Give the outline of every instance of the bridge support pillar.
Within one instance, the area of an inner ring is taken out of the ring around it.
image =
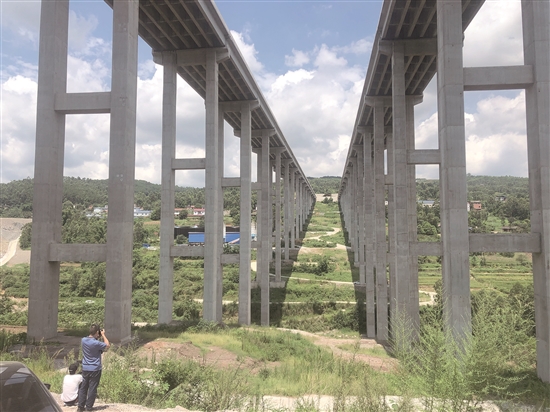
[[[113,27],[111,107],[109,164],[109,187],[108,191],[109,209],[107,231],[107,252],[105,298],[105,328],[114,342],[124,342],[131,338],[132,265],[133,253],[134,199],[137,83],[138,31],[139,1],[113,2]]]
[[[438,44],[437,67],[437,88],[439,139],[439,148],[441,157],[440,172],[440,203],[442,250],[443,255],[442,264],[444,318],[447,326],[457,338],[470,333],[471,327],[469,264],[469,248],[467,202],[466,164],[463,92],[464,88],[462,47],[463,41],[462,16],[462,4],[451,0],[437,0],[437,40]]]
[[[35,169],[33,205],[33,223],[31,247],[32,251],[30,269],[28,332],[29,336],[38,340],[57,336],[60,262],[50,262],[48,256],[50,243],[61,243],[64,147],[65,141],[65,115],[55,111],[55,95],[66,93],[69,4],[67,0],[42,2],[41,9],[39,65],[38,82]]]
[[[531,232],[540,234],[541,245],[540,253],[532,253],[534,285],[536,332],[537,344],[537,374],[542,381],[550,383],[550,196],[549,192],[550,184],[550,76],[550,1],[530,1],[522,0],[524,59],[526,65],[533,65],[534,83],[526,88],[527,144],[528,151],[531,221]]]
[[[177,92],[177,58],[175,53],[165,53],[163,57],[164,72],[163,87],[162,134],[161,216],[160,229],[160,254],[159,277],[159,305],[158,322],[162,324],[171,323],[173,314],[173,258],[170,253],[171,247],[174,243],[175,171],[172,167],[172,161],[176,156],[176,114]]]
[[[375,230],[374,197],[374,177],[373,160],[372,133],[365,132],[363,136],[363,141],[364,181],[364,195],[365,200],[364,204],[365,222],[365,255],[365,262],[366,306],[366,330],[368,338],[376,338],[376,332],[375,293],[375,279],[374,275],[375,261]]]
[[[258,245],[257,279],[260,286],[261,302],[261,326],[269,326],[270,316],[269,318],[270,280],[270,276],[269,269],[272,251],[272,232],[270,222],[270,216],[272,212],[271,190],[272,180],[272,171],[270,163],[270,145],[269,147],[270,136],[270,132],[262,132],[262,147],[258,151],[258,164],[257,168],[258,180],[260,184],[259,203],[258,230]]]
[[[251,325],[251,269],[250,265],[251,257],[251,177],[252,155],[251,110],[249,104],[243,104],[241,111],[240,163],[240,216],[239,275],[239,312],[238,316],[240,325]]]
[[[219,225],[219,216],[221,212],[219,208],[219,197],[223,191],[220,185],[219,146],[218,70],[218,63],[215,50],[206,52],[206,95],[205,99],[206,117],[205,162],[205,240],[203,318],[208,321],[221,322],[219,306],[220,304],[218,291],[219,283],[218,279],[221,275],[221,259],[222,229]]]
[[[292,226],[292,222],[291,218],[292,214],[292,200],[290,186],[291,173],[290,166],[290,160],[286,158],[283,162],[284,169],[283,180],[283,187],[284,195],[283,193],[284,203],[284,260],[290,260],[290,234]]]
[[[375,238],[376,260],[376,304],[377,338],[380,342],[388,340],[388,313],[387,276],[386,272],[387,268],[387,253],[386,230],[385,205],[385,185],[384,162],[384,102],[380,99],[376,99],[374,105],[374,188],[375,210]]]
[[[402,317],[408,324],[410,320],[410,310],[409,306],[410,300],[412,277],[409,258],[410,251],[409,246],[409,226],[408,219],[409,207],[408,203],[410,199],[408,195],[409,182],[408,175],[409,169],[407,163],[407,128],[410,124],[407,120],[408,115],[405,82],[405,63],[404,44],[400,42],[393,42],[392,65],[392,135],[391,154],[388,158],[392,164],[391,171],[393,184],[390,189],[393,195],[393,227],[391,228],[392,250],[393,277],[390,281],[392,291],[392,298],[390,304],[392,321]]]
[[[274,202],[275,210],[275,234],[274,238],[275,242],[275,282],[281,282],[282,261],[281,244],[281,205],[282,207],[281,198],[281,173],[282,169],[281,156],[281,151],[277,150],[275,153],[275,188],[274,186],[275,194],[275,198]]]

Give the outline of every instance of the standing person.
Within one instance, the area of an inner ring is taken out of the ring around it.
[[[80,386],[78,397],[78,407],[77,412],[92,411],[97,394],[97,388],[100,381],[102,370],[102,365],[101,361],[102,353],[110,347],[109,341],[105,334],[97,324],[92,324],[89,330],[89,336],[82,338],[82,372],[83,380]],[[99,340],[102,336],[103,342]]]
[[[82,374],[76,374],[79,365],[79,361],[77,361],[68,366],[69,374],[64,376],[62,389],[61,400],[64,402],[65,406],[75,406],[78,400],[79,386],[83,379]]]

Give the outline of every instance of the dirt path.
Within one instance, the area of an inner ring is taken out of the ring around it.
[[[20,249],[18,240],[21,234],[21,230],[24,225],[31,222],[31,219],[17,218],[0,218],[0,266],[6,265],[11,266],[21,263],[30,263],[30,251]]]

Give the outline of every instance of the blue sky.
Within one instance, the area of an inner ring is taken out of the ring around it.
[[[307,176],[341,175],[346,157],[381,7],[382,1],[220,1],[216,4],[257,81],[286,139]],[[1,144],[0,183],[33,176],[40,2],[20,0],[14,1],[0,0],[1,30]],[[527,176],[523,91],[503,93],[466,93],[467,171],[474,174]],[[71,0],[68,91],[108,91],[110,87],[111,35],[111,9],[101,0]],[[465,35],[464,60],[466,66],[481,66],[523,64],[519,0],[487,1]],[[136,162],[136,178],[160,183],[162,67],[153,64],[149,47],[140,40],[139,63]],[[108,175],[108,115],[67,116],[64,175],[105,179]],[[178,82],[177,157],[204,157],[204,102],[182,80]],[[415,108],[416,142],[418,148],[437,148],[437,118],[434,80],[426,89],[423,103]],[[225,176],[238,176],[239,141],[226,126]],[[204,186],[203,173],[177,171],[176,181],[179,186]],[[437,177],[437,167],[417,167],[418,177]]]

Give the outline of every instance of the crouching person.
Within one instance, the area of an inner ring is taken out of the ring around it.
[[[83,379],[82,375],[76,373],[79,365],[78,361],[71,364],[68,368],[69,374],[64,376],[62,389],[61,400],[64,402],[65,406],[75,406],[78,400],[79,387]]]

